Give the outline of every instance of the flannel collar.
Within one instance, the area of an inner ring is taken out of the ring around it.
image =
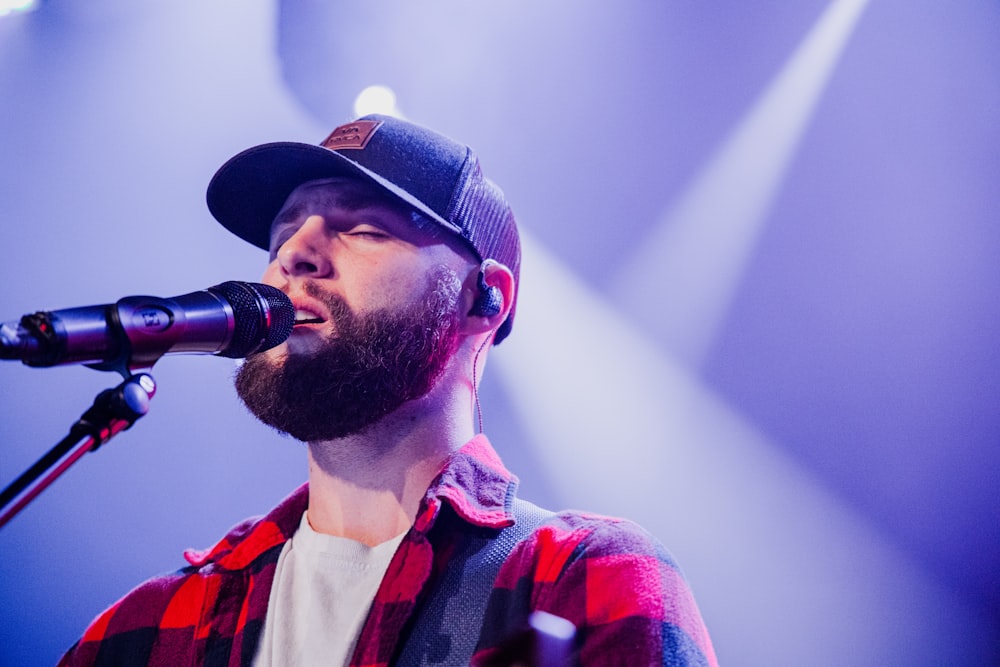
[[[449,503],[459,517],[473,525],[500,529],[514,524],[511,505],[518,480],[505,467],[485,435],[479,434],[450,456],[425,494],[413,528],[422,533],[429,531],[440,512],[443,501]],[[266,516],[245,521],[237,525],[210,550],[187,550],[184,557],[192,566],[203,567],[213,563],[227,570],[243,569],[268,550],[287,541],[294,533],[308,504],[308,484],[303,484],[289,495]]]

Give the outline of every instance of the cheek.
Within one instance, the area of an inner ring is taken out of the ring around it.
[[[361,287],[367,295],[370,308],[398,307],[412,303],[416,299],[421,298],[425,292],[428,280],[423,267],[403,266],[395,266],[390,265],[380,267],[378,275]]]
[[[263,273],[261,281],[265,284],[277,287],[281,286],[280,275],[280,269],[277,260],[274,260],[268,265]]]

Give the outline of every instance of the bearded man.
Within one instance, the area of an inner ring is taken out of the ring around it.
[[[542,664],[528,624],[547,618],[564,640],[560,665],[715,665],[714,650],[693,598],[675,562],[657,541],[632,522],[576,512],[548,513],[516,497],[517,478],[507,471],[486,437],[474,428],[478,388],[490,347],[511,333],[519,284],[520,244],[515,219],[500,189],[484,177],[472,149],[421,126],[387,116],[367,116],[335,129],[319,146],[284,142],[251,147],[222,166],[208,187],[208,208],[227,229],[271,255],[262,281],[287,293],[296,309],[296,325],[286,343],[247,358],[236,374],[236,390],[250,411],[266,424],[308,444],[308,481],[266,516],[244,521],[209,551],[186,554],[189,566],[141,585],[97,618],[63,660],[64,665],[455,665]]]

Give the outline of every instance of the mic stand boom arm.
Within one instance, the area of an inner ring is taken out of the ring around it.
[[[120,432],[129,428],[141,417],[148,412],[150,399],[155,395],[156,383],[149,374],[139,373],[128,377],[117,387],[105,390],[98,394],[93,404],[70,429],[68,435],[0,493],[0,527],[4,526],[15,515],[88,451],[94,451]]]

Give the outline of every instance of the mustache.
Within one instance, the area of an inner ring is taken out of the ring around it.
[[[303,282],[302,287],[302,291],[309,296],[321,302],[325,305],[329,307],[333,306],[337,304],[345,303],[343,297],[325,289],[314,280],[308,280]]]
[[[337,338],[339,331],[343,328],[359,321],[360,316],[347,302],[344,297],[326,289],[317,282],[309,280],[302,283],[302,291],[307,295],[326,306],[329,316],[329,321],[333,326],[333,330],[330,335],[331,339]]]
[[[329,310],[331,319],[335,325],[345,321],[354,321],[378,314],[393,314],[398,311],[390,307],[386,307],[363,311],[357,311],[348,304],[344,297],[327,289],[314,279],[305,279],[301,285],[302,292],[321,303]],[[410,304],[412,309],[421,310],[420,306],[432,302],[439,308],[444,304],[453,302],[457,305],[458,294],[461,288],[461,281],[455,271],[444,265],[440,265],[431,271],[426,279],[426,292],[414,303]]]

